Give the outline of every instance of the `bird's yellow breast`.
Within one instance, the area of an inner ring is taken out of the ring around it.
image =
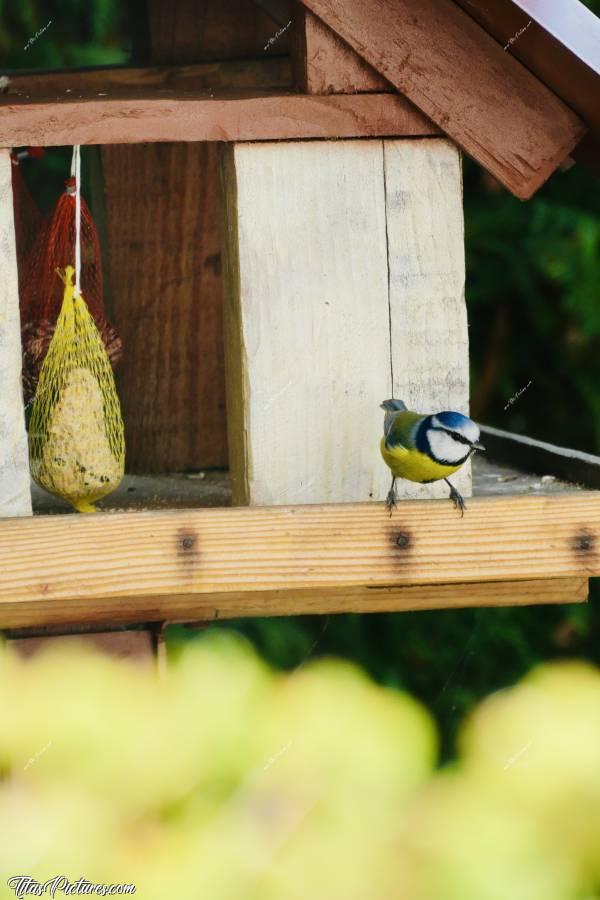
[[[406,479],[415,482],[426,482],[440,480],[456,472],[462,466],[446,466],[442,465],[416,449],[410,449],[400,446],[392,448],[385,448],[385,438],[381,439],[381,455],[394,476]]]

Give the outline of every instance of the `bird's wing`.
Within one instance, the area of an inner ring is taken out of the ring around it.
[[[385,411],[384,424],[384,438],[386,441],[389,432],[398,413],[407,411],[407,408],[403,401],[395,398],[391,398],[381,402],[380,407]]]
[[[393,410],[386,410],[384,420],[384,436],[386,444],[387,444],[390,432],[399,413]]]
[[[417,413],[409,411],[393,412],[386,413],[384,424],[384,429],[385,443],[388,448],[401,446],[408,449],[414,447],[415,441],[414,435],[417,426],[424,417]]]

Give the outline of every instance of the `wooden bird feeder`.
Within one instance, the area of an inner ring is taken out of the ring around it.
[[[15,75],[0,104],[0,227],[0,516],[0,628],[14,635],[230,617],[585,601],[589,576],[600,575],[600,459],[485,428],[489,459],[464,468],[455,483],[469,500],[462,520],[448,503],[446,486],[398,484],[404,498],[391,519],[383,505],[390,475],[378,456],[382,398],[395,395],[422,412],[448,408],[469,411],[469,371],[460,151],[467,153],[516,196],[526,201],[569,158],[594,161],[600,133],[600,21],[575,0],[544,4],[530,0],[304,0],[291,8],[279,0],[207,2],[199,13],[191,0],[148,3],[153,68]],[[128,476],[97,516],[77,516],[37,490],[31,492],[20,378],[19,308],[9,148],[60,145],[100,145],[105,193],[106,258],[114,315],[126,348],[120,390],[127,432]]]

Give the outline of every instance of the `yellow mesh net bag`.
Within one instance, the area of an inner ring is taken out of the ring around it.
[[[63,301],[53,337],[42,366],[32,407],[29,428],[30,467],[32,476],[41,487],[71,503],[80,512],[95,512],[94,503],[115,489],[123,478],[125,455],[124,427],[112,369],[104,344],[83,297],[75,295],[73,266],[67,266],[63,274],[57,270],[65,285]]]

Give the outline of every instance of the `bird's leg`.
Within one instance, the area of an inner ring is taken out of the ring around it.
[[[391,517],[393,510],[397,504],[397,496],[395,488],[395,484],[396,478],[392,475],[392,481],[390,489],[387,495],[386,501],[386,505],[388,509]]]
[[[461,516],[464,516],[464,511],[466,508],[465,502],[463,498],[456,488],[451,484],[446,477],[444,480],[450,488],[450,494],[449,499],[453,502],[456,509],[460,510]]]

